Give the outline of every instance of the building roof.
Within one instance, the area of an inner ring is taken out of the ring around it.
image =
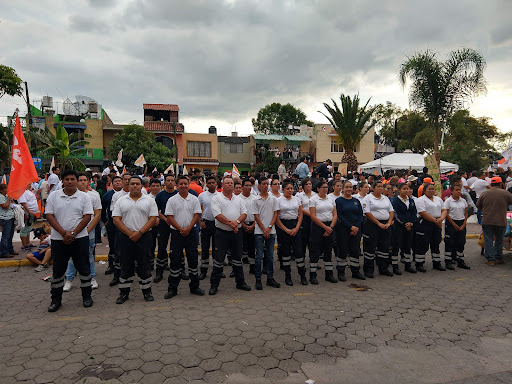
[[[147,131],[169,132],[173,133],[173,127],[171,122],[151,121],[145,121],[144,124],[144,129],[149,130]],[[182,133],[184,132],[184,128],[183,124],[179,123],[176,123],[176,132],[178,133]]]
[[[143,104],[143,109],[145,110],[147,109],[152,110],[156,110],[175,111],[175,112],[179,111],[179,107],[178,105],[170,104]]]
[[[297,142],[312,141],[312,139],[306,136],[290,135],[281,135],[273,134],[269,135],[259,134],[254,134],[253,137],[255,140],[266,141],[282,141],[284,140],[293,142]]]
[[[284,136],[287,141],[301,142],[308,141],[312,141],[312,139],[306,136],[284,135],[286,136]]]

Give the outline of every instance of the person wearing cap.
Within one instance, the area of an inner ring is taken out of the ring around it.
[[[51,240],[49,235],[48,235],[43,227],[33,229],[34,239],[39,239],[40,243],[37,250],[33,252],[26,255],[27,260],[29,260],[32,264],[37,265],[35,272],[40,272],[46,269],[48,263],[51,258],[51,245],[50,247]]]
[[[504,263],[503,256],[503,239],[506,227],[506,213],[510,204],[512,204],[512,194],[506,190],[502,189],[503,182],[501,177],[497,176],[491,178],[491,188],[483,191],[477,201],[476,206],[482,213],[482,226],[484,237],[484,247],[486,260],[486,264],[491,266]]]
[[[422,197],[423,193],[423,191],[426,185],[434,184],[432,178],[428,177],[425,177],[423,180],[423,181],[422,185],[420,185],[417,192],[417,196],[418,198]]]
[[[418,191],[419,185],[418,187],[417,180],[419,178],[415,177],[417,176],[411,175],[409,177],[408,175],[406,182],[409,187],[412,191],[412,194],[416,197],[417,197]]]

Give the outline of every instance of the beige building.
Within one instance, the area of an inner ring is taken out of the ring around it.
[[[181,150],[183,154],[183,163],[187,168],[189,170],[193,168],[200,169],[202,173],[206,174],[211,173],[217,173],[219,165],[218,154],[218,145],[216,131],[216,129],[214,134],[210,128],[211,134],[191,133],[183,132],[183,144]]]

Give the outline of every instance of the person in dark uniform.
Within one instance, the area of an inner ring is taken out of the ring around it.
[[[122,178],[119,176],[115,176],[112,180],[113,189],[105,193],[102,198],[102,214],[101,219],[104,224],[107,231],[107,236],[109,245],[108,262],[108,267],[104,274],[107,275],[114,273],[114,265],[116,241],[117,233],[117,229],[113,223],[110,207],[113,194],[118,191],[122,189]]]

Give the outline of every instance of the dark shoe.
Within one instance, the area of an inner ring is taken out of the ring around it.
[[[189,278],[189,277],[184,270],[183,272],[182,270],[181,275],[181,279],[183,280],[187,280],[188,282]]]
[[[218,288],[213,286],[209,289],[209,295],[216,295],[218,291]]]
[[[274,288],[280,288],[280,284],[274,279],[272,278],[268,278],[266,284],[268,286],[270,286]]]
[[[404,269],[406,272],[415,274],[417,272],[411,265],[407,265],[407,263]]]
[[[129,295],[125,294],[120,294],[120,295],[116,301],[116,304],[122,304],[128,300],[129,299]]]
[[[446,271],[446,268],[443,267],[440,262],[436,262],[434,263],[433,264],[433,269],[435,270],[442,271]]]
[[[263,288],[262,289],[262,284],[261,279],[257,279],[255,285],[255,289],[258,290],[262,290]]]
[[[453,263],[451,262],[446,262],[445,265],[446,269],[449,270],[455,270],[455,267]]]
[[[338,271],[338,280],[341,282],[346,282],[346,280],[345,273],[340,271]]]
[[[199,280],[203,280],[207,277],[207,273],[205,272],[201,272],[199,276]]]
[[[426,273],[427,271],[423,265],[418,265],[417,264],[416,269],[417,272]]]
[[[93,303],[92,297],[90,295],[89,297],[83,298],[83,306],[86,308],[92,307]]]
[[[48,308],[48,312],[55,312],[62,306],[61,301],[52,301],[51,305]]]
[[[154,283],[158,283],[163,280],[163,274],[161,273],[157,273],[153,281]]]
[[[334,277],[333,273],[328,273],[330,274],[326,274],[325,278],[325,282],[326,281],[333,283],[337,283],[338,280]]]
[[[310,275],[310,283],[314,285],[318,285],[318,280],[316,274],[314,275]]]
[[[232,271],[229,276],[230,278],[234,278],[235,276],[235,275],[234,271]]]
[[[244,282],[240,283],[239,282],[236,286],[237,289],[247,291],[251,291],[251,287]]]
[[[379,275],[387,276],[391,277],[394,276],[392,272],[387,269],[383,269],[385,270],[379,271]]]
[[[190,293],[198,296],[204,296],[205,292],[200,288],[199,287],[197,288],[192,289],[191,288]]]
[[[14,252],[10,252],[8,253],[12,256],[16,256],[19,255],[19,252],[13,251]]]
[[[164,298],[165,299],[169,299],[177,295],[178,294],[177,290],[173,289],[169,290],[167,290],[169,291],[165,293]]]
[[[255,269],[254,271],[255,267],[254,264],[251,264],[249,268],[249,274],[255,274]]]
[[[109,286],[113,287],[114,286],[118,285],[119,283],[119,279],[116,277],[114,277],[112,281],[109,284]]]
[[[221,273],[221,278],[226,278],[226,276],[224,272]]]
[[[352,278],[362,280],[366,280],[365,276],[362,274],[360,273],[362,272],[356,271],[358,272],[353,272],[352,274]]]
[[[146,302],[150,302],[154,301],[154,297],[153,297],[152,293],[148,292],[148,293],[143,293],[144,299]]]
[[[457,263],[458,268],[466,269],[470,269],[470,266],[465,263],[464,260],[459,259],[458,258]],[[501,260],[497,260],[496,259],[495,264],[502,264],[505,262],[502,259]]]
[[[289,286],[293,286],[293,282],[291,276],[286,276],[285,279],[285,284]]]
[[[367,278],[374,278],[374,273],[372,272],[366,272],[365,270],[364,275]]]
[[[242,260],[243,264],[249,264],[249,259],[246,257],[245,256]]]
[[[113,273],[114,273],[114,269],[112,267],[108,267],[106,271],[105,270],[105,275],[109,275]]]
[[[304,285],[308,285],[308,282],[306,277],[305,276],[301,276],[300,278],[301,280],[301,284]]]
[[[394,266],[393,269],[393,274],[396,275],[402,275],[402,273],[399,267],[398,266]]]

